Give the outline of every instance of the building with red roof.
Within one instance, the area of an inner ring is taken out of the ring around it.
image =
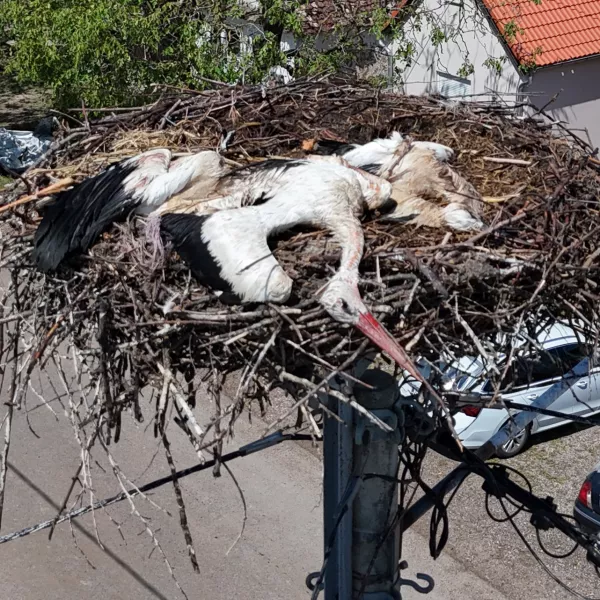
[[[596,0],[542,0],[535,2],[531,0],[482,0],[484,6],[500,33],[505,35],[509,49],[519,63],[526,64],[533,58],[537,67],[559,64],[600,54],[600,2]],[[510,23],[515,23],[514,36],[510,30]],[[507,25],[511,35],[506,36]]]
[[[495,99],[500,102],[519,106],[527,100],[539,109],[543,108],[556,121],[565,125],[593,146],[600,146],[600,18],[600,0],[423,0],[418,9],[422,13],[429,13],[429,18],[421,21],[420,32],[411,26],[412,18],[408,18],[405,25],[406,33],[414,35],[416,51],[407,65],[398,62],[398,77],[401,87],[408,93],[438,93],[453,99]],[[431,42],[433,29],[443,30],[445,39],[435,47]]]
[[[600,146],[600,0],[304,0],[301,9],[304,33],[314,37],[316,49],[327,51],[336,45],[336,33],[340,28],[353,27],[360,31],[361,42],[367,51],[355,67],[365,77],[387,78],[390,87],[411,94],[439,94],[451,100],[494,100],[524,112],[526,101],[535,106],[533,112],[543,108],[560,125],[564,124],[592,146]],[[401,34],[379,38],[369,32],[371,14],[381,24],[382,16],[388,31],[401,29]],[[291,33],[285,31],[281,38],[281,48],[290,55],[288,65],[293,74],[294,51],[299,43]],[[253,21],[246,31],[249,40],[260,33],[260,27]],[[245,0],[249,7],[258,7],[256,0]]]

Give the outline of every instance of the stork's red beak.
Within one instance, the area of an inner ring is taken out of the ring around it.
[[[356,327],[382,350],[388,354],[398,365],[408,372],[419,381],[423,382],[423,377],[418,371],[404,350],[392,337],[371,313],[361,313]]]

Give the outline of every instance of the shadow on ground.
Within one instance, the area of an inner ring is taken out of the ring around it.
[[[567,438],[578,433],[589,429],[593,427],[592,425],[585,425],[581,423],[572,423],[561,426],[531,436],[529,441],[523,452],[527,452],[531,448],[543,444],[564,438]]]

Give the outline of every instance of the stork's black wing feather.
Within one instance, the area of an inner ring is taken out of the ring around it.
[[[167,213],[161,217],[161,233],[171,242],[183,261],[187,263],[195,277],[200,281],[213,289],[224,292],[220,299],[226,302],[236,303],[242,301],[234,292],[230,283],[221,276],[221,269],[216,257],[212,255],[203,235],[205,225],[210,224],[211,215],[198,215]]]
[[[135,165],[118,163],[95,177],[89,179],[57,195],[56,200],[46,211],[34,237],[33,258],[38,268],[43,271],[55,270],[63,259],[73,254],[86,251],[113,222],[124,220],[132,210],[138,205],[140,201],[134,201],[129,193],[125,192],[123,184],[127,176],[135,169]]]
[[[381,166],[381,164],[375,163],[368,163],[370,164],[361,165],[359,168],[364,171],[368,172],[374,175],[377,175]]]
[[[324,139],[325,140],[318,140],[315,145],[312,151],[317,154],[324,155],[335,155],[342,156],[348,152],[356,148],[356,145],[337,141]]]

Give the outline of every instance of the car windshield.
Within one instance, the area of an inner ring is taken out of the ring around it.
[[[590,355],[590,349],[587,345],[580,343],[574,343],[542,351],[537,351],[525,356],[515,357],[500,386],[500,391],[504,391],[533,384],[565,375],[584,358]],[[495,388],[492,381],[488,380],[483,387],[483,392],[494,392]]]

